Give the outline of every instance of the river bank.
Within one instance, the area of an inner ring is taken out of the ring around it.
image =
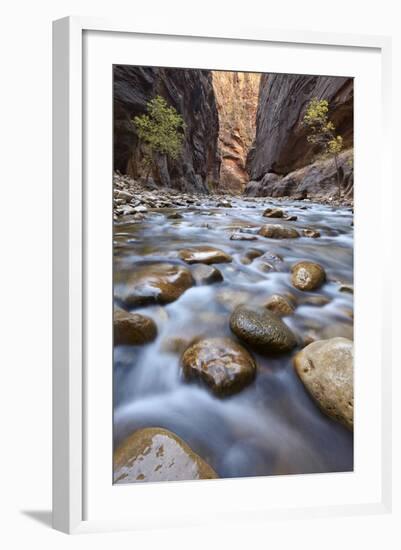
[[[172,188],[156,185],[151,178],[148,183],[135,180],[128,176],[115,173],[113,180],[113,212],[115,222],[123,216],[135,216],[138,221],[145,212],[144,208],[156,208],[201,206],[202,204],[229,207],[230,201],[241,198],[241,200],[255,207],[269,202],[269,197],[249,197],[227,192],[221,193],[211,192],[210,194],[185,192]],[[353,208],[353,197],[339,199],[335,196],[329,197],[321,197],[317,196],[312,199],[307,198],[299,201],[305,205],[312,203],[338,207]],[[274,197],[274,202],[283,203],[295,200],[290,197]]]

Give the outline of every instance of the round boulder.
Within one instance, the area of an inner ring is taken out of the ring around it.
[[[252,382],[256,374],[256,365],[250,354],[240,345],[229,338],[207,338],[199,341],[189,347],[184,353],[182,357],[182,366],[184,374],[187,379],[196,379],[201,380],[206,383],[215,394],[219,396],[224,396],[236,393]]]
[[[264,309],[251,309],[245,306],[240,306],[235,309],[230,318],[230,327],[232,331],[238,338],[246,343],[252,348],[262,353],[273,355],[285,353],[293,349],[297,343],[294,335],[287,325],[277,316],[273,313]]]
[[[339,337],[326,340],[322,340],[311,343],[296,355],[294,359],[294,365],[297,373],[308,391],[324,413],[343,424],[349,429],[353,430],[353,342],[345,338]]]
[[[131,313],[118,309],[114,310],[114,345],[141,345],[153,341],[157,335],[157,328],[155,323],[150,317],[135,313]]]
[[[306,262],[300,262],[291,267],[291,279],[293,286],[303,291],[310,291],[320,287],[326,281],[326,273],[322,266],[316,263],[304,261]]]
[[[215,471],[180,438],[175,434],[162,428],[145,428],[137,431],[124,440],[114,453],[114,483],[150,482],[207,479],[214,479],[218,477]]]
[[[213,247],[207,246],[200,246],[198,247],[194,247],[187,249],[182,249],[179,253],[179,257],[184,261],[189,264],[200,263],[209,264],[231,262],[233,258],[228,254],[221,250]]]
[[[266,238],[279,239],[296,238],[301,237],[299,233],[296,229],[292,228],[288,228],[282,225],[270,224],[266,224],[260,228],[258,234]]]
[[[136,267],[133,271],[121,272],[116,276],[115,284],[116,296],[129,307],[137,307],[154,303],[164,304],[172,302],[179,298],[187,289],[194,285],[194,280],[188,268],[178,265],[161,263],[159,264],[147,264]]]

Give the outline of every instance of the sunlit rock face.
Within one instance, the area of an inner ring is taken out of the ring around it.
[[[185,136],[182,153],[179,159],[175,160],[158,159],[157,167],[152,175],[157,184],[176,188],[185,191],[208,192],[209,182],[218,179],[220,160],[218,149],[218,116],[212,83],[211,72],[207,70],[140,67],[124,65],[116,65],[113,72],[114,122],[114,169],[136,178],[142,176],[141,161],[141,150],[135,127],[132,121],[135,116],[146,113],[146,103],[157,95],[161,96],[182,115],[185,123]]]
[[[260,74],[239,72],[212,71],[213,85],[219,117],[219,151],[221,158],[219,189],[236,193],[241,193],[249,179],[245,166],[248,153],[255,136],[255,124],[259,90]]]
[[[263,74],[260,81],[260,89],[256,120],[256,137],[248,157],[247,168],[250,174],[250,179],[259,181],[268,173],[285,175],[309,164],[315,160],[316,152],[306,139],[306,132],[302,125],[303,116],[310,100],[314,98],[329,100],[330,109],[329,118],[334,122],[338,133],[342,135],[345,149],[353,146],[353,78],[280,74]]]

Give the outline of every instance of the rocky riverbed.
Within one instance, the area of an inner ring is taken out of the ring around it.
[[[115,306],[114,335],[114,396],[115,482],[122,482],[347,471],[353,468],[353,378],[352,369],[353,311],[353,205],[319,204],[314,202],[224,195],[198,195],[157,188],[150,180],[148,187],[125,176],[114,177],[114,284]]]

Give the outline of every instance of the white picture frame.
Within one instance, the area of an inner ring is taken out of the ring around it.
[[[86,218],[85,155],[89,154],[84,140],[85,102],[84,86],[87,76],[82,65],[86,52],[84,33],[109,35],[109,40],[139,37],[157,41],[164,37],[171,37],[190,45],[191,41],[232,45],[285,45],[292,48],[339,48],[345,55],[364,50],[375,52],[375,58],[380,65],[380,104],[375,105],[379,130],[381,156],[377,168],[381,183],[380,192],[391,195],[389,150],[390,100],[390,65],[391,43],[388,37],[379,37],[261,29],[187,30],[169,25],[164,29],[153,29],[138,23],[118,22],[79,17],[69,17],[54,22],[53,45],[53,349],[53,524],[56,529],[69,533],[107,530],[144,528],[154,525],[154,518],[146,507],[146,493],[153,496],[161,490],[167,499],[172,490],[188,496],[194,490],[193,482],[172,485],[167,489],[156,484],[140,486],[143,509],[133,519],[101,512],[95,518],[87,517],[87,479],[93,471],[84,458],[88,448],[88,433],[91,429],[91,414],[87,415],[85,398],[88,394],[87,359],[87,326],[85,318],[89,313],[85,304],[87,289],[86,271],[89,240],[86,236],[95,217]],[[360,501],[355,496],[317,505],[312,502],[303,505],[301,500],[290,507],[283,506],[264,508],[255,504],[254,514],[242,514],[240,519],[262,521],[272,517],[308,517],[312,515],[339,515],[389,512],[391,505],[391,463],[390,459],[391,409],[391,382],[390,331],[383,314],[380,341],[377,350],[379,359],[377,379],[369,391],[376,391],[380,423],[374,434],[378,455],[374,466],[377,477],[376,497],[365,496]],[[202,500],[210,490],[217,502],[223,492],[227,493],[226,499],[232,501],[236,491],[255,490],[255,480],[219,480],[196,485],[197,497]],[[186,525],[199,522],[196,512],[183,515],[172,506],[171,513],[163,517],[156,514],[159,526]],[[361,202],[361,210],[355,224],[364,223],[364,210],[374,206],[368,197]],[[214,521],[236,521],[235,505],[231,504],[230,514],[214,517]],[[381,311],[389,306],[390,296],[381,304],[381,294],[376,305]],[[382,291],[387,283],[383,273],[376,282]],[[123,498],[132,487],[120,490],[119,498]],[[378,215],[384,227],[384,212],[382,208]],[[296,476],[282,483],[297,484]],[[110,134],[104,144],[111,143],[111,127]],[[356,152],[356,170],[358,170],[358,152]],[[106,129],[111,119],[106,117]],[[223,68],[232,69],[228,62]],[[111,418],[111,409],[105,411]]]

